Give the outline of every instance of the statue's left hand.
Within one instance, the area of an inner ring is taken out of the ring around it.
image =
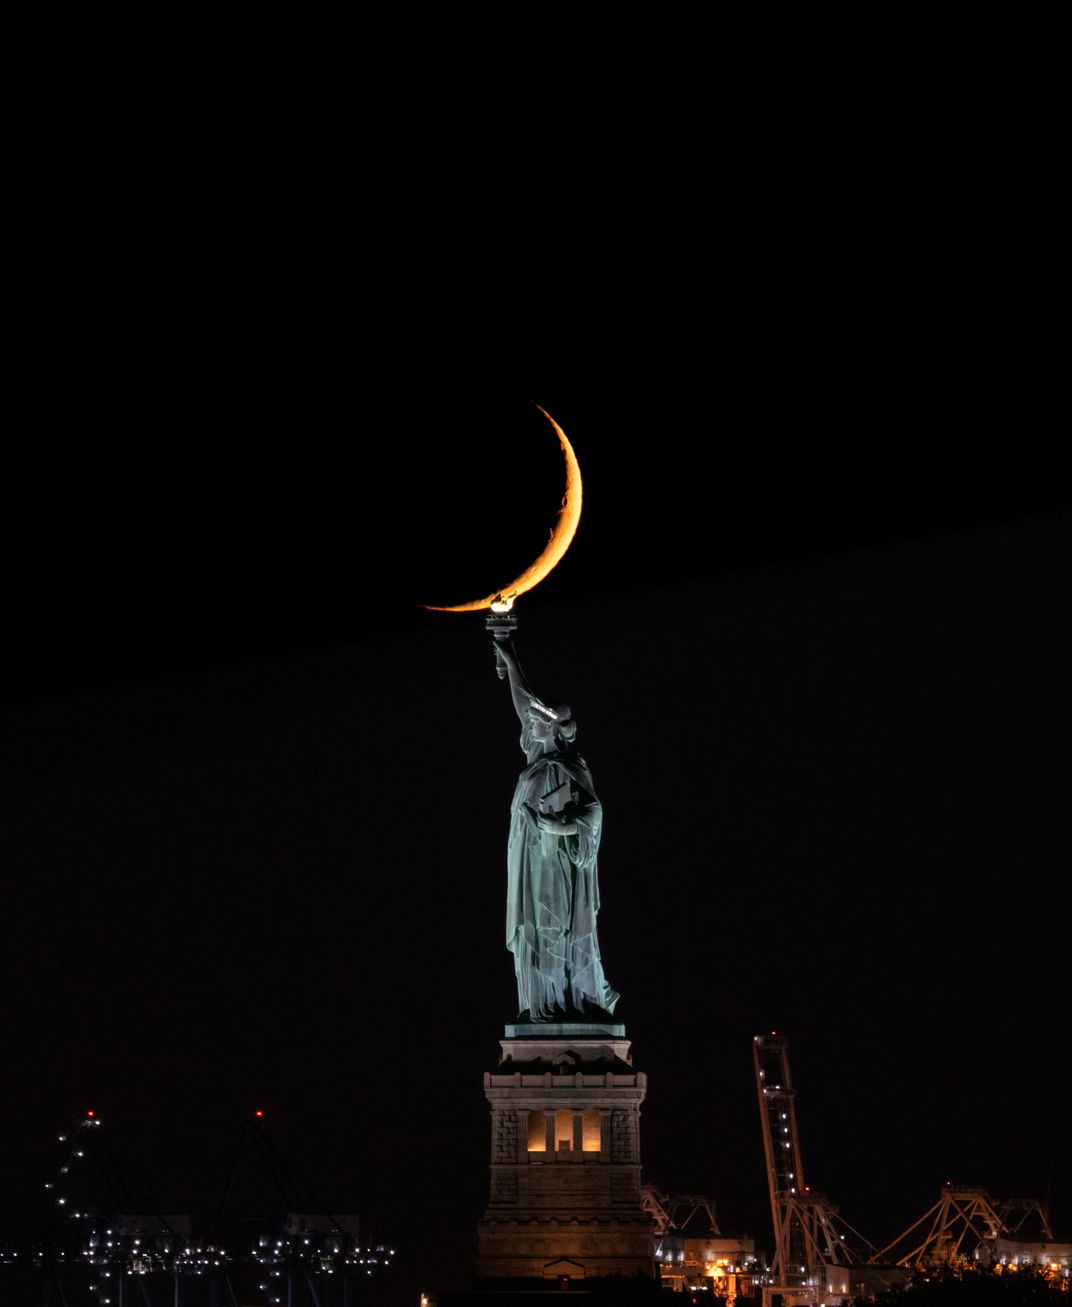
[[[537,828],[546,833],[561,836],[576,834],[577,828],[575,822],[559,814],[539,812],[527,803],[523,805]]]

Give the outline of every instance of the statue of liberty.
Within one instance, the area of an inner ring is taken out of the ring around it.
[[[500,676],[508,677],[514,705],[522,726],[520,745],[528,763],[519,776],[512,803],[507,862],[506,946],[514,954],[519,1013],[534,1021],[575,1020],[589,1005],[609,1015],[620,997],[604,976],[596,930],[599,899],[597,860],[603,812],[587,764],[575,749],[576,725],[568,705],[550,706],[532,692],[520,667],[510,634],[496,633],[495,647]]]

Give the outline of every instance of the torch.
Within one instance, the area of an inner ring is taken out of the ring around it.
[[[500,592],[490,605],[485,621],[486,628],[498,644],[509,639],[517,628],[518,622],[517,615],[512,612],[513,598],[504,599]],[[506,665],[496,647],[497,672],[500,680],[505,679],[507,672]]]

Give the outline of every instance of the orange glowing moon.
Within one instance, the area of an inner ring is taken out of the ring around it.
[[[566,466],[566,487],[561,506],[551,530],[547,544],[541,553],[514,581],[483,598],[459,605],[447,606],[422,605],[432,610],[462,612],[488,609],[499,600],[511,601],[519,595],[530,590],[546,577],[566,553],[576,532],[580,517],[582,502],[582,483],[579,465],[572,446],[559,425],[541,406],[535,405],[548,420],[559,438]]]

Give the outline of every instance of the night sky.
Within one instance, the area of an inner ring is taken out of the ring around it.
[[[290,312],[303,296],[214,244],[207,277],[183,242],[173,260],[152,244],[149,200],[140,219],[96,248],[116,277],[63,283],[58,316],[37,307],[24,382],[37,403],[9,460],[3,533],[8,565],[0,770],[2,1114],[0,1217],[23,1230],[51,1167],[57,1129],[93,1106],[117,1155],[164,1211],[212,1211],[241,1128],[261,1106],[275,1142],[321,1198],[400,1250],[399,1303],[421,1288],[464,1286],[486,1193],[489,1113],[481,1090],[516,995],[503,933],[507,813],[521,759],[516,721],[479,616],[430,613],[417,604],[470,599],[511,578],[541,549],[563,488],[558,444],[529,399],[549,410],[575,444],[586,502],[575,545],[551,578],[520,603],[519,655],[537,692],[570,703],[605,812],[599,929],[605,965],[649,1092],[641,1124],[645,1179],[668,1191],[712,1194],[725,1230],[770,1238],[750,1038],[771,1028],[789,1036],[807,1176],[875,1243],[884,1243],[932,1204],[945,1179],[1050,1200],[1060,1235],[1072,1227],[1068,1109],[1068,589],[1072,520],[1053,442],[1051,354],[985,298],[956,300],[953,274],[915,300],[908,259],[819,301],[783,285],[760,312],[739,274],[704,338],[620,331],[575,369],[427,365],[365,305],[348,317],[359,274],[313,297],[325,314]],[[146,140],[120,115],[81,156],[113,176]]]
[[[713,412],[667,406],[677,431],[689,416],[694,432],[629,450],[655,419],[656,397],[539,396],[575,441],[589,497],[573,551],[520,609],[522,662],[540,693],[570,701],[605,810],[600,931],[606,967],[651,1093],[644,1110],[645,1177],[667,1190],[712,1193],[726,1229],[767,1237],[763,1162],[749,1047],[752,1034],[774,1028],[790,1036],[807,1173],[874,1242],[884,1242],[931,1203],[944,1179],[981,1183],[998,1195],[1047,1195],[1068,1223],[1067,980],[1060,957],[1067,931],[1061,598],[1069,558],[1069,517],[1020,501],[955,499],[904,502],[912,478],[894,473],[872,510],[838,513],[845,485],[831,464],[782,485],[761,441],[720,459]],[[325,522],[289,502],[326,473],[315,457],[269,483],[281,509],[210,501],[198,547],[168,534],[184,496],[173,492],[122,576],[124,519],[70,562],[69,597],[99,570],[75,631],[54,618],[28,632],[4,727],[5,969],[5,1211],[17,1218],[46,1170],[55,1128],[89,1105],[101,1112],[118,1155],[165,1210],[212,1210],[239,1130],[257,1105],[267,1108],[273,1138],[318,1194],[397,1244],[414,1284],[463,1283],[485,1191],[488,1129],[481,1087],[515,994],[502,928],[507,811],[520,761],[516,721],[478,616],[425,613],[413,603],[427,552],[428,600],[462,600],[512,575],[513,550],[538,552],[562,488],[554,434],[523,401],[490,401],[434,428],[448,448],[414,460],[400,529],[385,507]],[[510,478],[532,465],[521,490],[486,483],[497,440]],[[353,492],[326,480],[327,517]]]

